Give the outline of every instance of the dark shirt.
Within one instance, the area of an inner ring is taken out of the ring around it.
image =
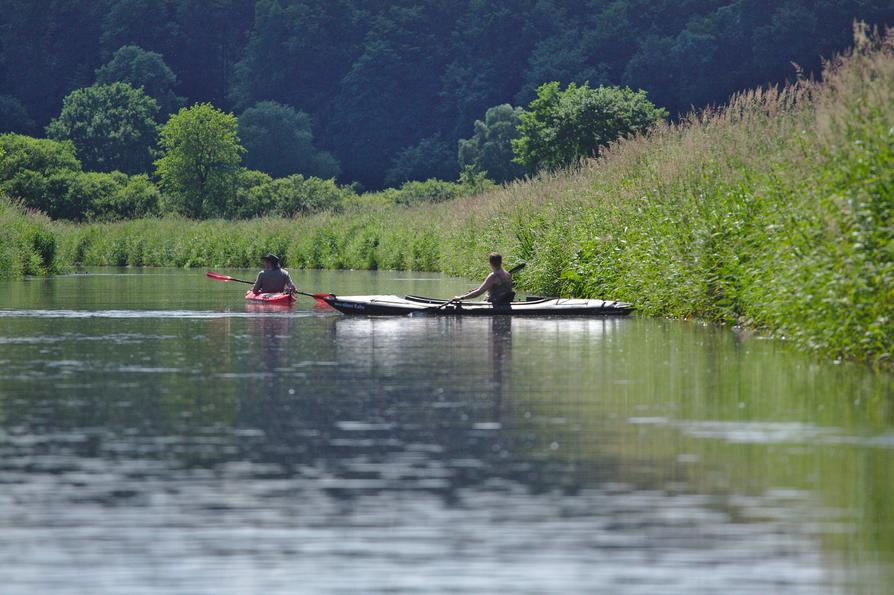
[[[494,285],[490,288],[489,292],[488,301],[494,304],[509,304],[515,296],[513,289],[513,281],[511,276],[507,274],[503,275],[498,275],[495,273],[497,280]]]
[[[256,282],[253,288],[254,293],[279,293],[284,291],[288,287],[292,286],[292,282],[288,273],[285,269],[277,268],[261,271],[258,275]]]

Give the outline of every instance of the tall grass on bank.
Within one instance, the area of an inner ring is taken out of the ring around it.
[[[485,255],[493,249],[529,264],[520,280],[525,289],[536,293],[607,297],[632,301],[643,313],[751,325],[828,355],[889,363],[894,349],[894,59],[891,36],[883,40],[858,27],[855,50],[826,64],[822,83],[802,80],[786,87],[750,91],[734,96],[726,107],[697,113],[680,123],[661,126],[650,135],[621,141],[577,172],[549,175],[481,195],[431,205],[403,207],[373,203],[337,215],[323,214],[294,219],[259,219],[241,222],[146,219],[113,224],[79,225],[44,222],[58,243],[53,267],[44,263],[41,273],[60,265],[255,266],[259,254],[271,251],[284,254],[290,267],[424,269],[477,277],[486,270]],[[20,265],[12,274],[35,272]],[[10,275],[6,259],[0,265]]]
[[[56,238],[50,227],[50,220],[45,215],[25,209],[22,205],[5,200],[0,200],[0,279],[9,278],[19,278],[26,275],[42,275],[54,273],[59,262],[56,256]]]

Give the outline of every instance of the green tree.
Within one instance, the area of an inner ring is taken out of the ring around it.
[[[114,83],[109,85],[98,85],[74,91],[65,98],[61,114],[47,126],[47,136],[55,140],[69,140],[75,145],[78,157],[82,162],[85,169],[105,172],[117,170],[128,173],[147,172],[152,162],[158,131],[155,119],[159,109],[157,102],[142,91],[124,83]]]
[[[587,84],[579,86],[571,82],[563,92],[557,81],[538,87],[538,95],[521,115],[520,138],[511,141],[516,156],[515,161],[532,173],[544,170],[554,170],[576,165],[584,158],[598,156],[599,149],[622,137],[646,131],[659,120],[668,116],[666,111],[653,105],[647,98],[644,91],[634,92],[628,88],[608,87],[589,88]]]
[[[330,153],[314,148],[311,118],[306,114],[291,107],[271,101],[263,101],[246,110],[239,116],[238,127],[239,136],[246,149],[245,163],[250,168],[263,171],[275,177],[282,177],[296,173],[323,178],[331,178],[339,175],[340,169],[337,162]]]
[[[24,105],[17,98],[7,95],[0,95],[0,133],[11,132],[25,134],[31,133],[35,126],[34,122],[30,117]]]
[[[159,53],[144,50],[136,45],[126,45],[117,50],[110,61],[96,71],[96,83],[102,85],[118,82],[127,83],[136,88],[142,88],[144,92],[158,102],[161,116],[166,116],[183,106],[185,99],[176,95],[173,91],[177,84],[177,78],[165,62]]]
[[[484,120],[475,120],[474,133],[471,138],[458,140],[458,160],[461,168],[471,167],[478,172],[486,172],[488,178],[499,183],[503,183],[522,176],[525,170],[513,160],[512,141],[520,136],[518,128],[521,121],[520,116],[523,110],[519,107],[514,108],[507,103],[487,109]]]
[[[587,81],[599,85],[612,83],[606,65],[600,63],[594,64],[586,46],[586,39],[581,30],[569,29],[541,40],[528,57],[528,66],[525,72],[525,84],[515,97],[517,103],[526,104],[536,96],[536,89],[546,81],[558,81],[566,84],[572,82],[582,84]]]
[[[386,171],[385,184],[391,187],[396,187],[407,181],[419,181],[431,178],[446,179],[454,179],[457,174],[457,164],[455,154],[446,141],[442,140],[440,134],[421,140],[417,145],[402,150],[394,159],[390,168]]]
[[[331,101],[338,93],[339,84],[357,58],[359,45],[363,39],[363,29],[370,21],[367,8],[344,0],[293,0],[289,2],[278,0],[259,0],[255,3],[252,32],[241,58],[234,68],[232,79],[231,99],[237,108],[244,109],[261,100],[274,100],[317,115],[331,105]]]
[[[30,0],[4,0],[0,6],[0,93],[13,93],[28,109],[30,115],[41,128],[58,112],[62,98],[73,89],[90,85],[93,80],[93,71],[99,64],[99,40],[101,24],[109,3],[93,1],[74,2],[59,0],[34,1]]]
[[[170,118],[161,131],[160,144],[164,154],[156,163],[156,173],[159,178],[162,191],[167,194],[168,205],[178,212],[193,218],[222,216],[233,201],[238,179],[241,155],[244,151],[237,134],[237,118],[206,103],[182,109]]]
[[[77,219],[83,217],[83,204],[72,204],[69,189],[81,171],[81,166],[75,155],[74,146],[69,142],[58,142],[46,139],[38,139],[16,134],[1,134],[0,139],[0,193],[22,201],[27,207],[40,210],[52,217]]]
[[[339,84],[339,92],[334,101],[332,120],[327,130],[333,140],[333,149],[347,176],[372,188],[383,185],[385,173],[398,153],[439,131],[438,111],[432,107],[442,85],[440,74],[448,57],[445,47],[437,34],[446,18],[450,3],[425,2],[406,8],[391,4],[385,13],[373,19],[363,42],[362,52]],[[412,84],[409,83],[408,73],[412,73]]]

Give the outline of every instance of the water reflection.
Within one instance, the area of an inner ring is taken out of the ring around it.
[[[50,314],[31,315],[0,302],[0,527],[0,583],[5,591],[237,593],[307,591],[474,591],[655,593],[884,592],[892,577],[894,541],[891,380],[854,367],[821,366],[772,342],[741,342],[725,331],[663,321],[608,319],[349,318],[317,310],[308,302],[280,312],[244,306],[238,294],[226,309],[207,295],[185,311],[183,304],[152,305],[153,279],[127,276],[135,300],[112,303],[96,294],[115,278],[59,280]],[[465,282],[376,279],[378,290],[403,292],[410,283],[430,284],[418,293],[453,295]],[[348,293],[372,278],[314,273],[318,286]],[[164,287],[185,290],[192,280],[174,274]],[[78,291],[68,295],[64,283],[78,283]],[[91,309],[76,300],[96,296]]]

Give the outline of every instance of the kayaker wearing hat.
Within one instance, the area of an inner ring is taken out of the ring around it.
[[[502,268],[502,256],[497,253],[491,253],[488,258],[492,271],[478,288],[459,296],[455,296],[451,301],[459,301],[472,298],[479,296],[485,292],[489,293],[487,300],[495,305],[503,305],[508,304],[514,299],[513,282],[512,276]]]
[[[279,258],[273,254],[268,254],[263,257],[264,270],[259,273],[253,288],[253,292],[257,294],[262,293],[294,293],[297,289],[293,283],[287,270],[281,268]]]

